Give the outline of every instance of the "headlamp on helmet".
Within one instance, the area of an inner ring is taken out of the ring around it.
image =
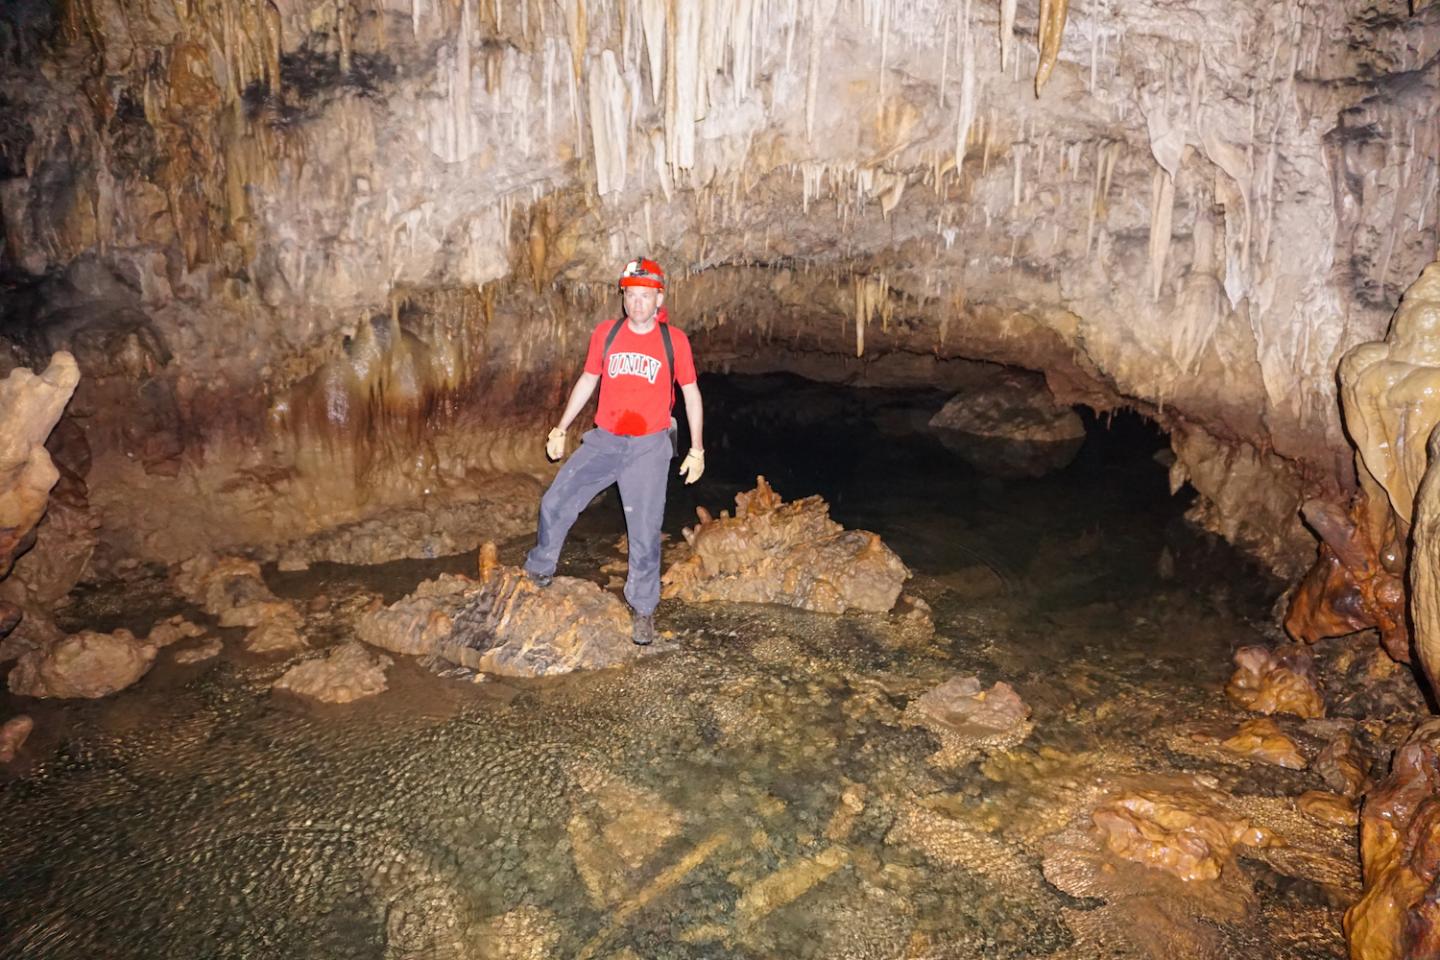
[[[633,287],[650,287],[663,291],[665,287],[664,271],[656,261],[645,258],[638,258],[626,264],[619,281],[620,288]]]

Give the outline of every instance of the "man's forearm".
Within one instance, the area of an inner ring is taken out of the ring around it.
[[[691,447],[696,450],[703,450],[703,424],[704,418],[702,401],[700,392],[697,386],[692,384],[681,388],[685,400],[687,421],[689,428],[691,440]]]

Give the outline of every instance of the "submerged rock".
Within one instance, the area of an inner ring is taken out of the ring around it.
[[[45,650],[32,651],[22,656],[9,675],[9,688],[13,693],[40,698],[100,698],[119,691],[138,681],[152,666],[158,649],[155,645],[136,639],[130,631],[122,629],[111,633],[84,631],[66,636]]]
[[[1096,807],[1091,817],[1107,848],[1118,856],[1171,874],[1184,881],[1217,879],[1237,846],[1263,847],[1274,841],[1268,832],[1227,809],[1226,796],[1191,778],[1191,782],[1158,789],[1131,788],[1109,798]]]
[[[1028,707],[1009,684],[1000,681],[986,689],[975,676],[956,676],[919,697],[907,707],[901,719],[903,724],[923,726],[940,739],[941,749],[930,758],[933,764],[948,767],[959,766],[983,752],[992,752],[1011,748],[1025,739],[1033,728]]]
[[[275,682],[273,689],[286,691],[329,703],[347,703],[383,692],[387,688],[386,671],[393,661],[388,657],[372,653],[359,642],[348,642],[335,647],[325,656],[307,661],[292,667]]]
[[[11,762],[31,732],[34,726],[33,719],[27,715],[23,714],[12,718],[0,726],[0,763],[7,763]]]
[[[761,476],[754,490],[737,494],[734,518],[723,512],[718,519],[699,509],[700,525],[684,530],[692,555],[671,565],[663,577],[663,596],[691,602],[727,601],[781,604],[818,612],[841,613],[848,609],[880,613],[891,610],[910,572],[874,532],[846,530],[829,518],[827,503],[817,495],[785,504]]]
[[[615,666],[636,657],[642,651],[631,642],[631,617],[624,603],[591,582],[557,576],[548,588],[540,588],[518,568],[498,565],[493,543],[482,547],[479,580],[448,574],[421,583],[413,593],[388,607],[376,606],[361,616],[355,630],[362,641],[392,652],[416,656],[434,656],[475,670],[511,676],[539,676]]]
[[[1434,955],[1440,930],[1440,719],[1431,719],[1420,725],[1394,757],[1390,773],[1366,798],[1361,817],[1361,854],[1365,887],[1364,896],[1345,913],[1344,925],[1353,960],[1391,960]]]
[[[145,640],[160,649],[182,640],[206,636],[206,632],[204,628],[187,620],[182,616],[177,615],[154,625]]]
[[[218,655],[223,650],[223,643],[217,638],[212,638],[196,646],[177,651],[174,655],[175,663],[187,665],[205,661]]]
[[[1273,650],[1258,646],[1243,647],[1234,654],[1237,669],[1225,689],[1230,699],[1246,709],[1265,714],[1287,713],[1306,718],[1319,718],[1325,716],[1325,703],[1319,688],[1313,658],[1299,645],[1289,645]]]

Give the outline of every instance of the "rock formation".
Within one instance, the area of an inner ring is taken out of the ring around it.
[[[1057,404],[1039,377],[1034,383],[1010,373],[979,389],[955,396],[930,420],[930,425],[945,443],[981,470],[1003,476],[1036,477],[1065,467],[1074,459],[1086,437],[1080,417],[1070,408]]]
[[[1243,647],[1235,653],[1234,659],[1237,669],[1225,689],[1230,699],[1246,709],[1265,714],[1287,713],[1306,718],[1316,718],[1325,716],[1325,704],[1319,687],[1313,660],[1303,648],[1294,645],[1273,651],[1259,646]]]
[[[908,706],[900,719],[903,724],[923,727],[935,735],[940,743],[940,750],[930,758],[931,763],[941,767],[959,767],[979,755],[1013,748],[1025,739],[1033,728],[1028,707],[1008,683],[1000,681],[985,689],[975,676],[958,675],[919,697]]]
[[[274,684],[273,688],[328,703],[342,704],[378,694],[387,688],[385,670],[392,662],[389,657],[372,653],[360,643],[350,642],[336,646],[323,656],[297,664],[285,672]]]
[[[1346,912],[1345,927],[1353,958],[1360,960],[1396,960],[1435,954],[1440,923],[1435,897],[1440,870],[1440,844],[1436,844],[1440,814],[1440,719],[1423,722],[1395,755],[1389,775],[1367,797],[1361,813],[1361,851],[1366,893]]]
[[[46,440],[62,414],[81,376],[72,356],[65,352],[55,353],[44,372],[38,376],[26,368],[14,368],[0,384],[0,581],[11,573],[17,557],[33,546],[35,529],[45,515],[50,492],[61,476],[45,447]],[[9,633],[19,619],[19,607],[0,594],[0,636]],[[17,599],[25,599],[24,590]]]
[[[100,698],[124,689],[139,680],[152,666],[158,649],[155,645],[139,640],[128,630],[121,629],[111,633],[83,631],[65,637],[48,649],[33,651],[20,657],[11,671],[8,680],[10,690],[18,695],[44,698]]]
[[[437,658],[475,670],[509,676],[537,676],[613,666],[629,661],[642,651],[631,642],[630,614],[622,601],[591,583],[563,576],[542,590],[519,569],[498,564],[492,543],[482,548],[479,580],[450,574],[422,583],[413,593],[388,607],[377,605],[358,620],[355,633],[364,642],[398,654]]]
[[[848,609],[880,613],[891,610],[910,572],[876,534],[859,530],[846,530],[829,518],[827,503],[815,496],[787,503],[759,476],[754,490],[737,494],[734,517],[724,510],[718,519],[699,507],[699,525],[683,530],[692,554],[674,563],[663,575],[663,596],[691,602],[725,601],[782,604],[824,613],[841,613]]]

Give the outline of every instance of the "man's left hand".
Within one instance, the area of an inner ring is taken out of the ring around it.
[[[704,452],[691,447],[679,470],[679,475],[686,477],[685,484],[692,484],[700,478],[705,469]]]

